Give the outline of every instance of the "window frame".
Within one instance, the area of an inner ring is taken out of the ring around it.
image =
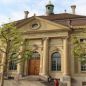
[[[84,65],[81,60],[80,65],[80,71],[82,72],[86,72],[86,62]],[[80,38],[80,43],[81,43],[85,44],[86,42],[86,38]],[[83,58],[83,60],[84,60],[84,59]],[[82,67],[83,67],[83,68],[82,69]]]
[[[80,71],[82,72],[86,72],[86,62],[85,64],[81,62],[80,63]]]
[[[61,71],[61,54],[58,52],[53,52],[51,55],[51,71]],[[56,58],[57,57],[53,57],[54,54],[58,54],[60,56]],[[55,61],[55,67],[57,68],[53,69],[54,65],[53,67],[53,61]],[[58,60],[58,58],[60,60],[60,64]]]
[[[36,51],[35,50],[32,54],[31,60],[32,59],[40,59],[40,53]]]
[[[15,62],[11,60],[9,63],[9,70],[12,71],[16,71],[17,69],[17,64]]]

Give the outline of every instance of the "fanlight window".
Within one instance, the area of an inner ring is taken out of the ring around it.
[[[56,52],[52,54],[51,59],[51,67],[52,71],[61,71],[61,57],[59,52]]]
[[[40,58],[40,54],[39,53],[35,51],[35,52],[32,53],[32,59],[39,59]]]

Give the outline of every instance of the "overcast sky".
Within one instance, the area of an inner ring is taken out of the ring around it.
[[[10,21],[22,19],[24,18],[24,11],[27,10],[30,12],[29,15],[30,16],[34,15],[34,13],[37,15],[45,15],[45,6],[48,2],[50,0],[0,0],[0,24],[3,23],[5,23],[9,21],[9,17],[10,19]],[[76,5],[77,6],[76,11],[77,14],[86,15],[86,0],[51,0],[51,2],[55,5],[54,12],[55,13],[64,13],[65,8],[69,14],[70,12],[71,14],[71,10],[70,6],[72,5]]]

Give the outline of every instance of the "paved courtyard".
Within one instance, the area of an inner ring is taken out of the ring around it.
[[[38,81],[29,81],[25,80],[19,81],[9,80],[5,80],[5,82],[4,86],[47,86]]]
[[[40,81],[33,81],[23,80],[19,81],[11,80],[5,80],[4,86],[55,86],[53,85],[52,85],[46,82]]]
[[[42,78],[39,76],[26,76],[28,77],[24,77],[19,80],[17,79],[13,79],[5,80],[4,83],[5,81],[4,86],[54,86],[54,85],[53,81],[49,83],[46,81],[45,82],[45,78],[42,77]]]

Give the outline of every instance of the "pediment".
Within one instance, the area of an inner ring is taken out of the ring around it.
[[[54,22],[44,19],[37,17],[32,17],[32,18],[27,21],[29,22],[27,22],[20,27],[20,28],[26,32],[27,31],[34,31],[32,32],[37,31],[47,31],[58,30],[56,31],[60,30],[58,31],[63,30],[69,30],[69,28],[60,24]]]

